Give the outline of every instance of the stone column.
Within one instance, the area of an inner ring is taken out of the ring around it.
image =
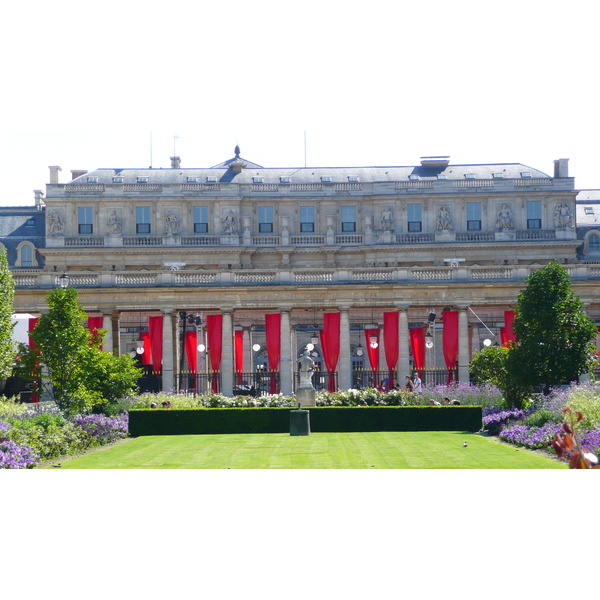
[[[471,334],[471,359],[475,352],[480,351],[480,346],[479,325],[474,324],[471,329],[472,329]]]
[[[469,382],[469,337],[467,307],[459,307],[459,313],[458,332],[459,336],[458,355],[458,378],[460,382]]]
[[[168,392],[175,389],[174,372],[174,341],[173,336],[174,332],[173,317],[173,309],[162,309],[163,317],[163,350],[162,373],[162,390]]]
[[[221,393],[226,396],[233,396],[233,320],[231,311],[223,311],[222,350],[221,369],[220,367],[221,379]]]
[[[254,367],[252,363],[252,345],[249,327],[244,327],[243,330],[243,366],[244,372],[254,372]]]
[[[280,362],[280,390],[283,395],[292,395],[293,391],[293,379],[294,363],[292,359],[292,339],[290,323],[290,310],[281,311],[280,346],[281,351]]]
[[[397,381],[402,389],[404,385],[405,377],[407,375],[412,375],[410,368],[410,345],[409,338],[408,315],[408,308],[399,309],[399,353],[398,366]]]
[[[103,343],[103,351],[112,353],[114,348],[113,341],[113,316],[112,311],[108,313],[103,313],[103,323],[102,328],[106,330],[106,334]]]
[[[119,356],[122,354],[120,344],[120,314],[118,311],[114,311],[111,316],[111,321],[109,329],[112,333],[112,350],[115,355]]]
[[[343,390],[349,390],[352,386],[352,361],[351,356],[350,333],[349,308],[342,308],[340,311],[340,350],[338,366],[338,389]]]

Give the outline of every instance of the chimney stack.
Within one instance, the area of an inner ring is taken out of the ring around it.
[[[172,156],[170,157],[171,161],[171,168],[176,169],[180,168],[181,160],[182,159],[178,156]]]
[[[62,170],[60,166],[49,166],[50,174],[50,184],[58,184],[59,182],[59,172]]]
[[[569,158],[562,158],[554,161],[554,178],[569,178],[568,171],[568,164]]]

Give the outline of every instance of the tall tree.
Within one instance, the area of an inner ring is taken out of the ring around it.
[[[530,386],[543,385],[550,388],[576,380],[580,374],[590,371],[596,333],[595,323],[584,313],[583,303],[572,290],[569,274],[557,261],[529,275],[525,281],[527,286],[519,295],[516,313],[513,323],[517,344],[510,348],[507,364],[509,374],[521,384]]]
[[[86,314],[80,307],[76,290],[72,288],[58,289],[47,293],[49,312],[41,316],[31,335],[35,347],[30,351],[21,346],[21,359],[27,361],[27,370],[35,383],[46,382],[46,389],[60,408],[72,414],[89,411],[93,406],[116,402],[119,398],[132,392],[140,375],[140,371],[129,356],[118,357],[100,350],[104,331],[93,337],[85,326]]]
[[[0,379],[5,379],[11,374],[13,362],[15,358],[15,346],[12,335],[14,325],[13,320],[14,282],[9,268],[5,249],[0,247]]]

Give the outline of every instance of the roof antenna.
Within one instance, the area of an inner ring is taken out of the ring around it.
[[[240,155],[240,150],[239,145],[236,144],[234,151],[236,160],[237,159],[239,159]]]

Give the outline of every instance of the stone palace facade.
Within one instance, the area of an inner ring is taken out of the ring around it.
[[[72,180],[61,183],[60,167],[52,165],[46,191],[35,191],[36,207],[2,210],[1,242],[7,249],[16,287],[15,312],[38,315],[47,310],[45,295],[66,273],[93,325],[108,330],[103,349],[136,355],[159,389],[201,390],[210,387],[229,395],[248,383],[267,391],[293,392],[297,379],[297,361],[308,344],[325,389],[341,389],[404,378],[418,368],[431,382],[434,370],[466,382],[472,353],[486,343],[501,343],[511,335],[511,315],[527,274],[556,259],[569,270],[576,293],[582,298],[591,317],[600,322],[598,241],[600,232],[592,227],[577,235],[577,193],[566,159],[555,160],[553,176],[518,163],[453,165],[448,157],[423,157],[417,166],[325,168],[265,168],[242,158],[238,147],[233,158],[210,168],[183,168],[180,157],[171,157],[172,168],[72,170]]]

